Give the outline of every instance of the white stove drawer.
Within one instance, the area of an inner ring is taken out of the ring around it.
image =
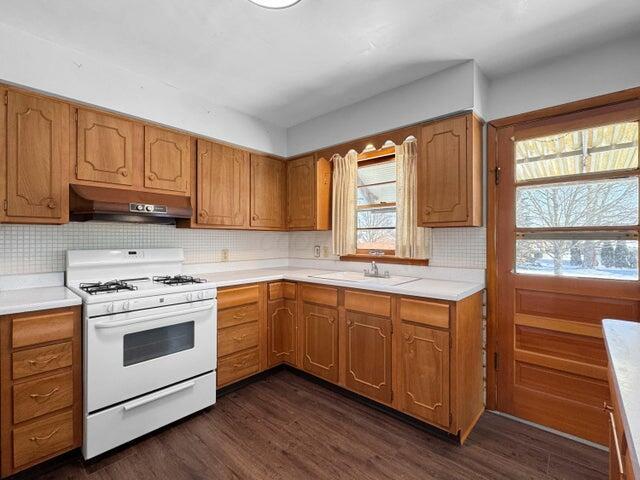
[[[216,372],[211,372],[184,382],[179,383],[157,391],[89,415],[85,417],[85,428],[82,452],[85,459],[89,459],[170,423],[214,404],[216,400]]]

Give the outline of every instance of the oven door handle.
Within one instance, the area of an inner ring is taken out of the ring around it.
[[[115,328],[161,319],[185,314],[202,312],[213,309],[213,305],[192,309],[188,310],[184,310],[169,312],[161,314],[152,315],[119,321],[104,321],[96,323],[94,327],[98,329],[106,329]]]
[[[190,381],[171,388],[166,389],[162,391],[145,397],[138,400],[132,401],[123,405],[124,411],[129,411],[147,404],[161,399],[187,389],[195,387],[195,381]]]

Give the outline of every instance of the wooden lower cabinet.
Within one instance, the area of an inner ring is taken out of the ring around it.
[[[282,362],[294,365],[296,361],[296,337],[297,333],[296,316],[296,301],[283,298],[276,300],[270,300],[268,307],[269,338],[268,353],[269,365],[274,366]]]
[[[303,341],[302,346],[302,367],[306,371],[324,379],[334,382],[338,382],[338,309],[304,302],[302,312],[302,335]]]
[[[82,445],[82,403],[81,312],[80,306],[46,311],[25,313],[0,317],[0,419],[1,426],[0,445],[0,474],[5,477]]]

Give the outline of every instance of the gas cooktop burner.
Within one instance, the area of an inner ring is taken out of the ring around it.
[[[124,281],[116,280],[105,282],[81,283],[79,287],[82,290],[92,295],[106,293],[115,293],[121,291],[130,291],[137,290],[137,287],[129,284]]]
[[[205,283],[206,280],[183,275],[177,275],[175,276],[157,276],[153,277],[153,281],[159,283],[167,285],[183,285],[201,283]]]

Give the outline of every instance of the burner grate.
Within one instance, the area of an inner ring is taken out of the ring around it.
[[[157,283],[161,283],[167,285],[183,285],[201,283],[205,283],[206,280],[190,276],[182,275],[177,275],[175,276],[157,276],[153,277],[153,281]]]
[[[115,293],[121,291],[130,291],[137,290],[137,287],[129,284],[123,281],[117,280],[111,280],[113,281],[104,282],[82,283],[79,285],[80,289],[92,295],[108,293]]]

